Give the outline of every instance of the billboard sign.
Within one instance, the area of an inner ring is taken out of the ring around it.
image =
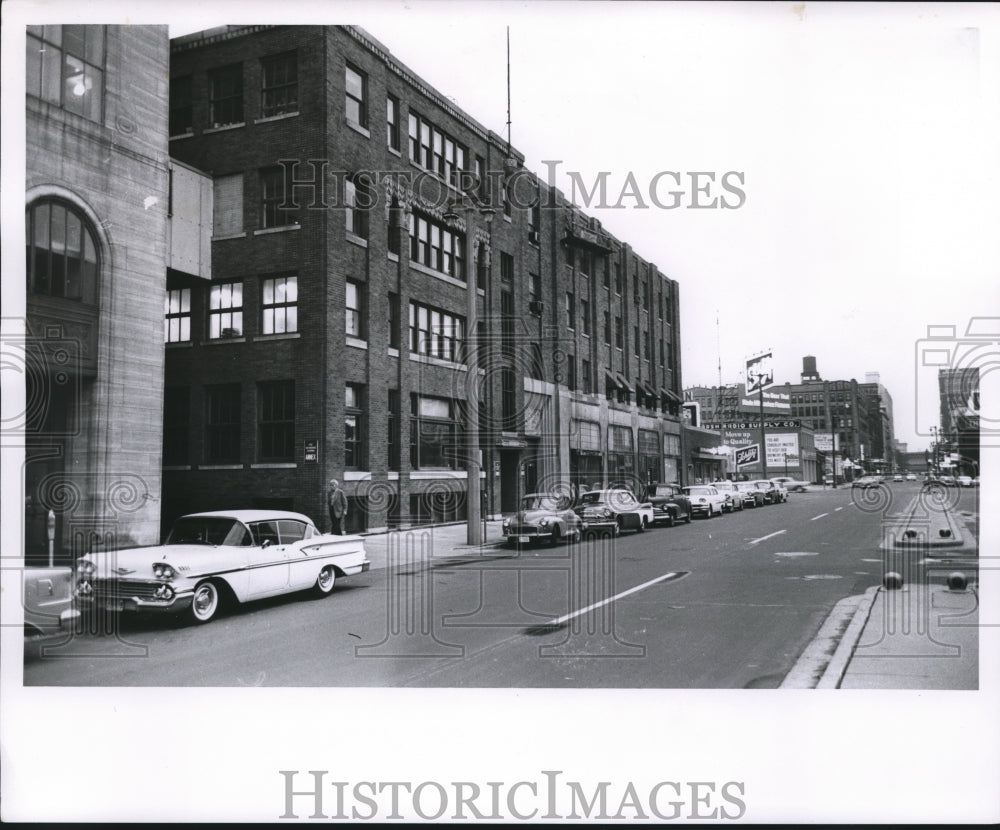
[[[767,433],[766,438],[766,450],[767,466],[772,467],[786,466],[790,468],[799,468],[799,437],[797,433]]]
[[[746,365],[746,390],[748,394],[766,389],[774,384],[774,378],[771,352],[767,352],[747,360]]]
[[[749,446],[737,448],[735,454],[737,467],[745,466],[758,463],[760,459],[760,444],[754,444]]]

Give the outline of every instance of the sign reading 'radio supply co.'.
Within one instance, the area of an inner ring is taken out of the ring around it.
[[[758,463],[760,459],[760,444],[754,444],[749,446],[738,448],[735,453],[737,467]]]

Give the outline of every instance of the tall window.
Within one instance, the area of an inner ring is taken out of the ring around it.
[[[262,283],[261,302],[262,317],[261,322],[261,334],[272,334],[297,332],[297,277],[293,276],[265,278]]]
[[[630,427],[624,426],[608,425],[608,472],[611,482],[617,484],[632,483],[634,471],[634,456],[632,431]]]
[[[100,122],[103,116],[104,71],[105,63],[105,25],[49,25],[45,26],[27,26],[26,64],[26,92],[93,121]]]
[[[571,292],[567,292],[565,296],[565,323],[568,329],[575,329],[576,325],[575,316],[575,295]]]
[[[400,470],[400,436],[399,432],[400,422],[400,395],[399,390],[389,390],[388,395],[388,469],[395,471]]]
[[[366,129],[368,125],[367,100],[367,76],[358,69],[347,63],[345,73],[346,95],[345,105],[348,121]]]
[[[399,100],[394,96],[390,94],[387,97],[386,117],[387,127],[387,146],[392,149],[399,151],[400,149],[399,108]]]
[[[243,288],[242,281],[212,285],[209,291],[209,339],[240,337],[243,333]]]
[[[400,322],[400,299],[398,294],[394,292],[389,292],[388,297],[388,305],[387,309],[388,317],[388,344],[389,348],[398,349],[400,344],[399,330]]]
[[[458,467],[461,449],[459,445],[462,435],[454,402],[448,399],[411,395],[410,443],[411,464],[414,469],[454,469]]]
[[[268,228],[292,226],[298,224],[298,210],[293,201],[286,202],[286,169],[280,165],[260,170],[260,192],[261,196],[260,219],[260,227],[264,229]]]
[[[288,462],[294,460],[295,428],[295,386],[293,380],[258,382],[258,457],[260,461]]]
[[[603,315],[603,335],[604,343],[610,346],[611,342],[611,333],[610,312],[604,310]]]
[[[241,421],[240,399],[241,392],[239,383],[206,387],[206,462],[211,463],[231,463],[240,461]]]
[[[512,255],[508,253],[501,252],[500,256],[501,264],[501,279],[505,282],[512,282],[514,275],[514,259]]]
[[[262,117],[269,117],[298,111],[297,53],[293,51],[262,59],[261,113]]]
[[[362,469],[366,467],[366,446],[364,430],[364,416],[363,395],[364,387],[356,384],[346,384],[345,392],[345,469]]]
[[[515,353],[515,320],[513,298],[512,292],[504,290],[501,294],[501,351],[505,356],[512,357]]]
[[[26,212],[26,265],[28,293],[67,298],[88,304],[96,304],[98,266],[97,249],[91,225],[81,212],[69,204],[51,200],[45,200],[32,204]]]
[[[641,354],[640,337],[640,330],[638,325],[633,327],[633,345],[634,353],[638,358]]]
[[[189,342],[191,338],[190,334],[191,312],[191,290],[188,288],[168,290],[165,300],[165,342],[169,343],[178,342]]]
[[[413,353],[421,354],[453,362],[460,362],[463,358],[465,318],[422,304],[411,302],[409,315],[410,349]]]
[[[190,393],[189,387],[166,387],[164,391],[163,456],[163,465],[183,465],[189,463]]]
[[[175,136],[183,135],[193,131],[192,75],[170,79],[169,88],[169,136]]]
[[[582,299],[580,302],[580,313],[582,325],[582,333],[590,337],[591,332],[590,309],[590,304],[588,300]]]
[[[581,388],[584,393],[589,394],[593,391],[592,382],[592,377],[591,364],[589,360],[585,359],[581,361]]]
[[[243,173],[215,177],[213,181],[213,235],[217,237],[233,236],[243,232]]]
[[[575,355],[566,355],[566,386],[569,391],[576,391],[576,359]]]
[[[529,301],[539,301],[541,298],[541,282],[539,274],[529,273],[528,295]]]
[[[370,204],[366,183],[362,180],[356,182],[350,179],[344,178],[344,193],[345,227],[348,232],[360,238],[367,238],[368,234],[367,219],[368,213],[364,206]],[[362,207],[358,206],[358,199],[359,189],[362,196]]]
[[[622,317],[616,315],[615,320],[615,346],[619,349],[623,349],[624,345],[623,328]]]
[[[243,123],[243,81],[242,64],[234,64],[208,73],[209,87],[210,121],[213,128]]]
[[[345,330],[347,336],[363,339],[365,338],[363,309],[364,289],[362,284],[348,280],[346,284],[345,303]]]
[[[501,370],[501,413],[502,417],[501,428],[505,431],[516,431],[518,427],[517,419],[516,376],[512,369],[506,367]]]

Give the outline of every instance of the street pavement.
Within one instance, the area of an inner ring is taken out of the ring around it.
[[[874,586],[860,596],[850,597],[839,603],[782,684],[780,688],[974,690],[979,687],[978,634],[979,608],[976,569],[968,560],[977,554],[977,541],[965,521],[974,526],[976,515],[956,516],[957,511],[949,510],[940,517],[963,530],[965,560],[952,549],[940,552],[941,562],[921,570],[921,578],[896,587]],[[366,535],[366,547],[373,570],[389,567],[391,543],[417,534],[431,561],[485,554],[504,544],[501,520],[486,521],[479,545],[468,545],[466,524],[460,523]],[[966,580],[949,587],[947,576],[958,571]],[[795,494],[793,498],[809,498],[809,492]]]

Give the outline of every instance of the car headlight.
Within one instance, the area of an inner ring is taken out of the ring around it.
[[[701,497],[700,499],[699,497],[699,503],[701,503],[703,504],[707,502],[707,500],[705,497]]]
[[[546,527],[549,525],[551,520],[547,517],[544,517],[539,520],[539,526],[542,527]]]
[[[508,516],[503,519],[503,527],[509,527],[511,520]]]
[[[91,561],[84,559],[78,561],[76,570],[78,579],[83,580],[88,580],[93,577],[96,571],[96,565]]]
[[[153,573],[154,577],[160,579],[171,580],[176,577],[177,574],[171,566],[166,564],[156,563],[153,567]]]
[[[613,516],[613,512],[608,508],[604,508],[603,513],[604,514],[602,514],[604,518],[610,518]]]
[[[153,596],[157,599],[166,600],[172,599],[174,595],[174,591],[171,586],[162,583],[155,591]]]

